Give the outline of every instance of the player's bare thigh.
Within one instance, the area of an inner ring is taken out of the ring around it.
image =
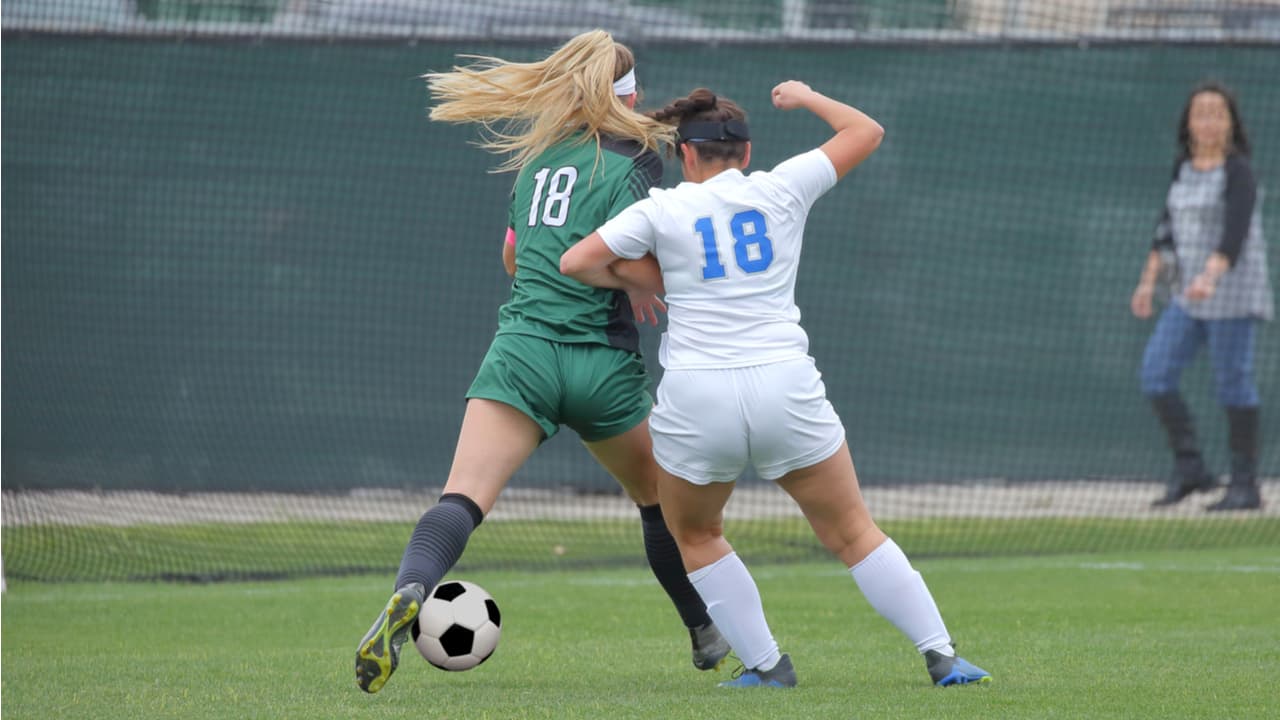
[[[723,536],[723,512],[736,483],[732,482],[712,482],[705,484],[694,484],[665,471],[660,471],[658,486],[664,517],[678,545],[687,573],[712,564],[733,550]]]
[[[463,494],[473,500],[487,516],[498,496],[510,478],[539,445],[543,435],[542,429],[524,413],[505,403],[479,398],[468,400],[458,439],[454,457],[444,492]]]
[[[648,418],[632,429],[612,438],[593,442],[584,442],[585,447],[607,472],[618,481],[632,501],[642,506],[649,506],[658,503],[657,479],[660,469],[654,460]]]
[[[876,525],[861,494],[847,442],[833,455],[813,465],[790,472],[777,480],[778,484],[797,502],[821,542],[847,566],[851,567],[864,558],[884,541],[886,536]]]

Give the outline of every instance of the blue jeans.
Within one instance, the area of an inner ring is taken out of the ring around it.
[[[1207,342],[1213,370],[1218,402],[1225,407],[1256,407],[1261,403],[1253,376],[1253,364],[1257,319],[1252,317],[1205,320],[1193,318],[1176,303],[1170,303],[1161,314],[1145,349],[1140,374],[1141,389],[1146,396],[1153,396],[1176,392],[1182,372],[1192,361],[1199,348]]]

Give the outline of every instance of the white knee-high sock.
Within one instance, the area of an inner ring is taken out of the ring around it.
[[[768,670],[773,668],[780,659],[780,652],[768,626],[757,586],[745,566],[735,553],[731,552],[716,562],[688,574],[689,579],[706,605],[708,613],[745,667],[752,669]]]
[[[850,570],[852,577],[874,609],[893,624],[916,645],[918,652],[937,650],[951,654],[951,640],[935,602],[920,574],[913,568],[905,555],[891,538],[883,543]]]

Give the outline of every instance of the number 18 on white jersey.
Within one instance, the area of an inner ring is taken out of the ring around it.
[[[651,189],[649,197],[634,204],[597,230],[606,244],[619,257],[636,259],[652,252],[662,268],[668,308],[668,328],[661,343],[660,360],[666,370],[746,367],[808,356],[808,338],[799,324],[800,312],[794,301],[794,289],[806,220],[813,203],[837,182],[836,171],[823,151],[815,150],[788,159],[771,171],[746,174],[729,169],[701,183],[685,182],[669,190]]]

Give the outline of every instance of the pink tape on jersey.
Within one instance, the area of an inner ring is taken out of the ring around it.
[[[516,243],[516,235],[514,229],[508,228],[506,232],[505,240],[506,244],[514,247]]]

